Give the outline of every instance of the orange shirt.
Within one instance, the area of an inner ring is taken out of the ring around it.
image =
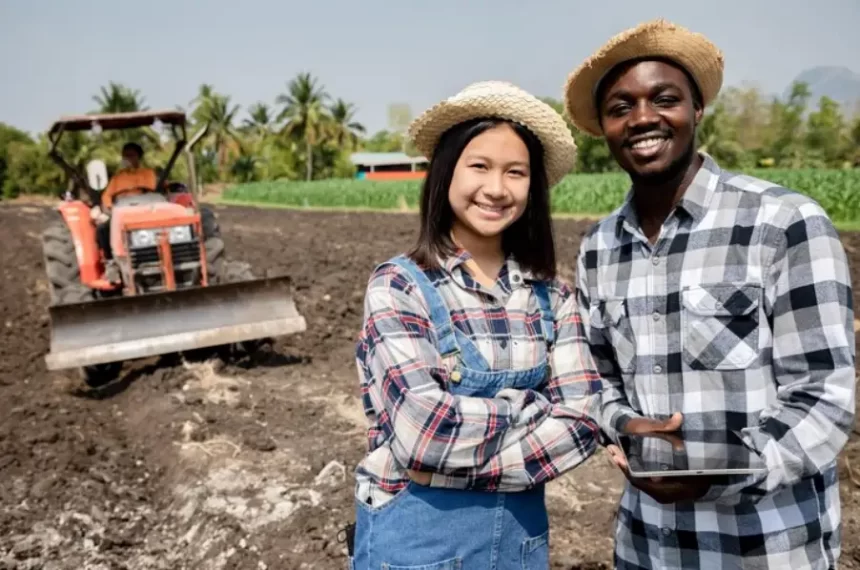
[[[138,187],[142,187],[154,190],[157,182],[157,178],[154,169],[141,167],[136,169],[124,169],[117,172],[111,179],[108,185],[102,194],[101,200],[104,207],[108,208],[112,207],[113,200],[114,196],[124,190]],[[141,190],[134,190],[126,193],[133,194],[140,194]]]

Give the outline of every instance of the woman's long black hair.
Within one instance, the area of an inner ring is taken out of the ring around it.
[[[428,268],[438,268],[438,257],[443,259],[457,251],[451,237],[454,214],[449,201],[449,188],[452,181],[455,167],[464,149],[471,140],[480,134],[503,123],[509,124],[523,141],[528,149],[530,162],[530,184],[526,208],[521,217],[503,232],[502,243],[504,253],[513,257],[523,269],[530,271],[539,279],[553,279],[556,275],[556,260],[550,206],[549,188],[544,165],[544,150],[539,138],[521,124],[503,119],[491,118],[477,118],[458,124],[443,134],[431,159],[423,186],[420,201],[420,232],[416,243],[409,255],[416,262]]]

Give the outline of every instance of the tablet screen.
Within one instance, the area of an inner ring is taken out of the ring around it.
[[[703,434],[699,433],[693,434],[685,433],[683,430],[669,434],[627,434],[619,435],[619,444],[626,458],[631,474],[647,472],[662,472],[668,476],[673,472],[733,472],[742,471],[751,472],[764,470],[766,466],[760,456],[749,450],[743,443],[737,433],[731,431]]]

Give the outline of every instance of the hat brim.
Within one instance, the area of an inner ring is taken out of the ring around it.
[[[574,169],[576,155],[576,146],[569,128],[560,114],[544,102],[523,92],[511,91],[485,94],[445,100],[427,110],[412,122],[409,128],[409,135],[417,149],[427,158],[431,158],[442,135],[456,125],[474,118],[498,118],[513,121],[529,129],[541,142],[544,152],[544,165],[550,189]]]
[[[715,99],[721,88],[723,79],[723,56],[720,50],[702,34],[693,32],[664,20],[655,20],[630,29],[615,36],[569,75],[565,85],[565,107],[570,119],[578,129],[596,137],[603,136],[595,96],[595,90],[601,80],[615,67],[627,61],[651,57],[668,59],[675,62],[687,70],[696,82],[706,107]]]

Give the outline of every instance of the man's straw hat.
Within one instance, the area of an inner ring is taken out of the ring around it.
[[[544,164],[549,185],[553,186],[574,168],[576,154],[576,146],[569,128],[561,115],[548,105],[529,93],[507,82],[495,81],[485,81],[471,84],[455,95],[431,107],[414,120],[409,127],[408,133],[418,150],[428,158],[432,156],[442,134],[453,126],[473,118],[502,118],[516,122],[526,127],[541,141],[544,151]]]
[[[662,57],[676,62],[689,72],[697,84],[706,107],[716,97],[722,85],[724,62],[722,52],[703,35],[662,19],[656,19],[627,30],[613,37],[569,75],[564,90],[565,106],[570,119],[578,129],[597,137],[602,136],[595,99],[595,92],[601,80],[617,65],[626,61],[646,57]]]

